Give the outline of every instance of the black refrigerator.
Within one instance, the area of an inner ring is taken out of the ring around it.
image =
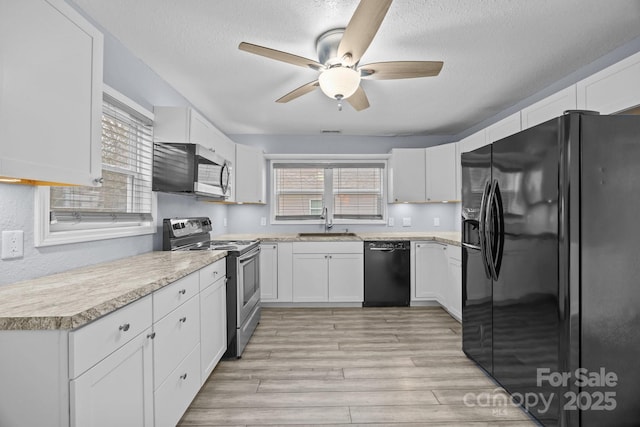
[[[602,116],[592,112],[569,112],[562,116],[476,150],[462,155],[463,350],[535,418],[544,426],[640,426],[640,246],[640,116]]]

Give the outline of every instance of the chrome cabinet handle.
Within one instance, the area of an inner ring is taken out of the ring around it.
[[[217,276],[218,275],[218,271],[214,271],[213,274],[213,276]]]
[[[186,293],[186,289],[180,289],[182,290],[178,291],[179,294],[184,295]]]
[[[126,332],[127,331],[130,329],[130,324],[128,323],[122,324],[124,325],[119,326],[119,330],[122,331]]]
[[[148,333],[147,338],[152,339],[154,339],[156,335],[156,334],[157,333],[153,332],[149,334]]]
[[[96,184],[103,184],[104,182],[104,178],[102,177],[98,177],[100,178],[96,178],[92,181]]]
[[[179,379],[185,380],[187,377],[187,373],[185,373],[179,377],[181,378]]]
[[[179,319],[179,321],[183,323],[185,323],[187,319],[186,316]]]

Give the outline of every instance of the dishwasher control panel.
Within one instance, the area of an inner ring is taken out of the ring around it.
[[[406,250],[410,250],[410,241],[366,241],[365,244],[365,248],[372,249],[387,249]]]

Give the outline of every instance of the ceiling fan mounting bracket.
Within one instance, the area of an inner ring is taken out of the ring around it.
[[[341,64],[342,58],[338,58],[338,47],[343,36],[345,29],[343,28],[337,28],[325,32],[318,37],[316,41],[316,48],[318,57],[320,63],[328,67]]]

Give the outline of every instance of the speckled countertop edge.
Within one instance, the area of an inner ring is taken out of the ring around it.
[[[204,251],[200,252],[154,252],[105,263],[98,264],[69,271],[0,287],[0,330],[53,330],[77,328],[143,297],[226,256],[226,251]]]
[[[321,242],[332,241],[354,241],[377,240],[398,240],[421,241],[434,241],[457,246],[461,246],[461,232],[447,231],[445,232],[361,232],[355,233],[355,236],[332,236],[330,232],[325,236],[301,237],[296,233],[263,233],[229,234],[215,237],[218,239],[257,240],[264,242],[300,242],[317,241]]]

